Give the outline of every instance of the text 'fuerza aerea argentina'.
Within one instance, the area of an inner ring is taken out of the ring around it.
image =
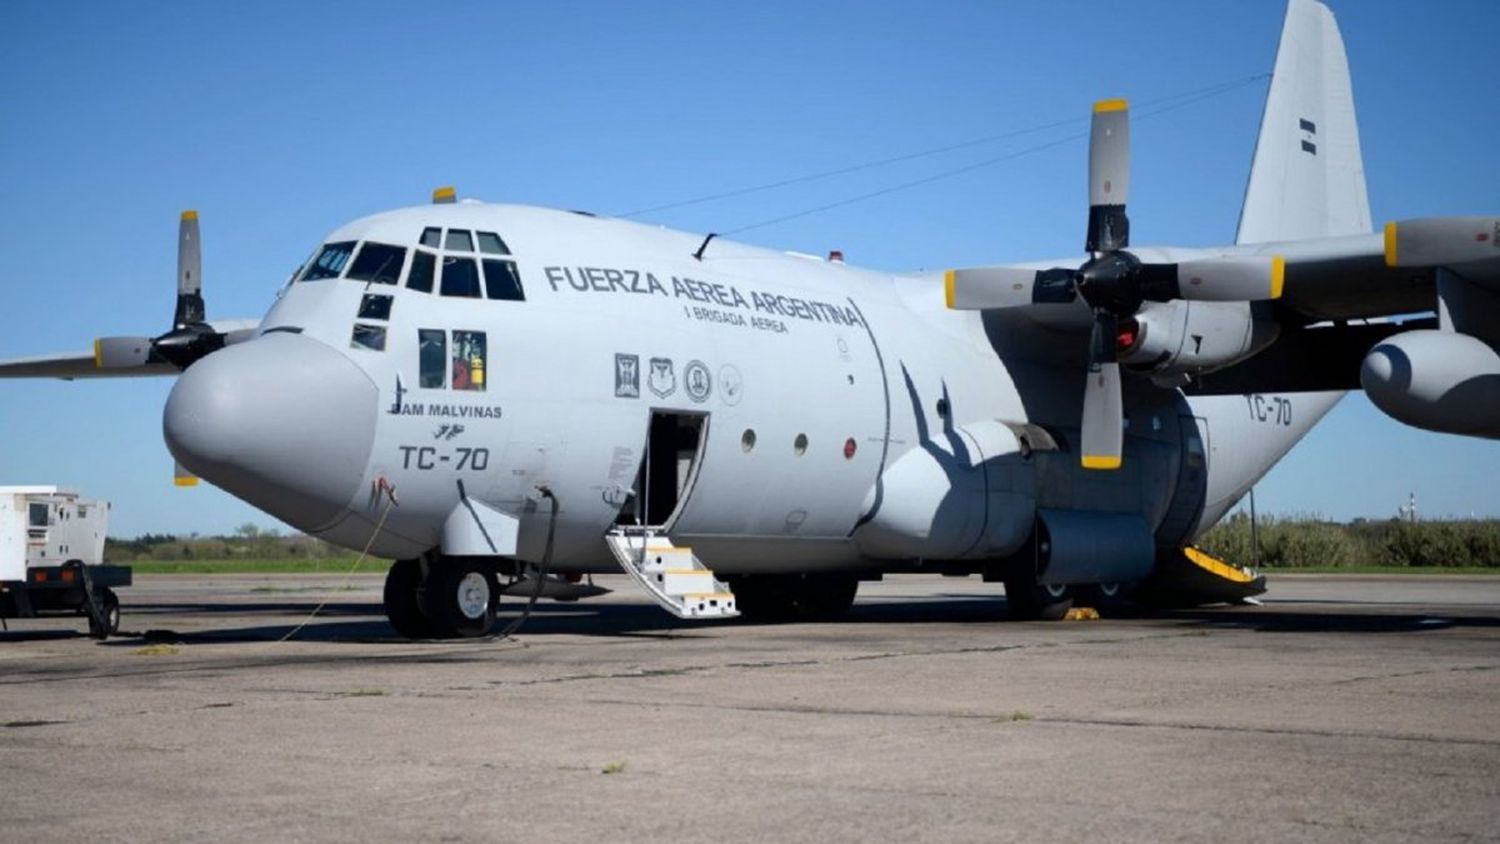
[[[652,273],[634,270],[596,267],[566,267],[550,266],[543,269],[552,291],[569,290],[584,292],[638,294],[682,300],[688,315],[698,319],[723,322],[745,322],[735,311],[849,326],[864,326],[861,314],[853,307],[752,289],[747,295],[733,285],[674,276],[664,281]],[[688,302],[731,309],[716,316],[712,311],[688,306]]]

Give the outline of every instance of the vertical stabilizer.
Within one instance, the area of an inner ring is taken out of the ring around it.
[[[1236,240],[1242,244],[1367,233],[1372,229],[1349,72],[1343,42],[1331,10],[1316,0],[1290,0],[1262,121]]]

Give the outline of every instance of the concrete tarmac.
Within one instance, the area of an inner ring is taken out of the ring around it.
[[[0,823],[7,840],[548,840],[989,841],[1091,836],[1128,840],[1493,840],[1500,829],[1500,577],[1274,577],[1265,606],[1176,612],[1153,618],[1053,623],[1003,623],[1002,588],[973,580],[902,576],[863,586],[853,613],[842,623],[767,626],[678,623],[636,595],[623,578],[600,578],[615,594],[576,604],[542,603],[520,636],[508,641],[417,643],[394,638],[380,612],[380,577],[142,577],[122,594],[125,631],[157,631],[153,643],[129,634],[100,644],[85,638],[82,618],[14,621],[0,639]],[[331,603],[290,641],[278,642],[326,598]]]

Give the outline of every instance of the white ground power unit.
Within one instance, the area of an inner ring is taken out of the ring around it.
[[[84,499],[75,491],[57,486],[0,486],[0,618],[29,618],[45,613],[72,613],[88,616],[90,634],[101,639],[118,630],[120,610],[114,588],[132,584],[131,568],[106,564],[103,559],[110,507],[107,502]]]

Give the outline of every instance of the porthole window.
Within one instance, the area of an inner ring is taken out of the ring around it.
[[[949,404],[946,398],[942,398],[937,401],[936,406],[936,412],[940,418],[947,418],[949,414]]]
[[[756,443],[756,435],[753,429],[747,429],[742,433],[741,443],[743,451],[750,452],[754,447]]]
[[[794,441],[794,453],[799,456],[805,454],[808,446],[808,439],[805,434],[798,434]]]

